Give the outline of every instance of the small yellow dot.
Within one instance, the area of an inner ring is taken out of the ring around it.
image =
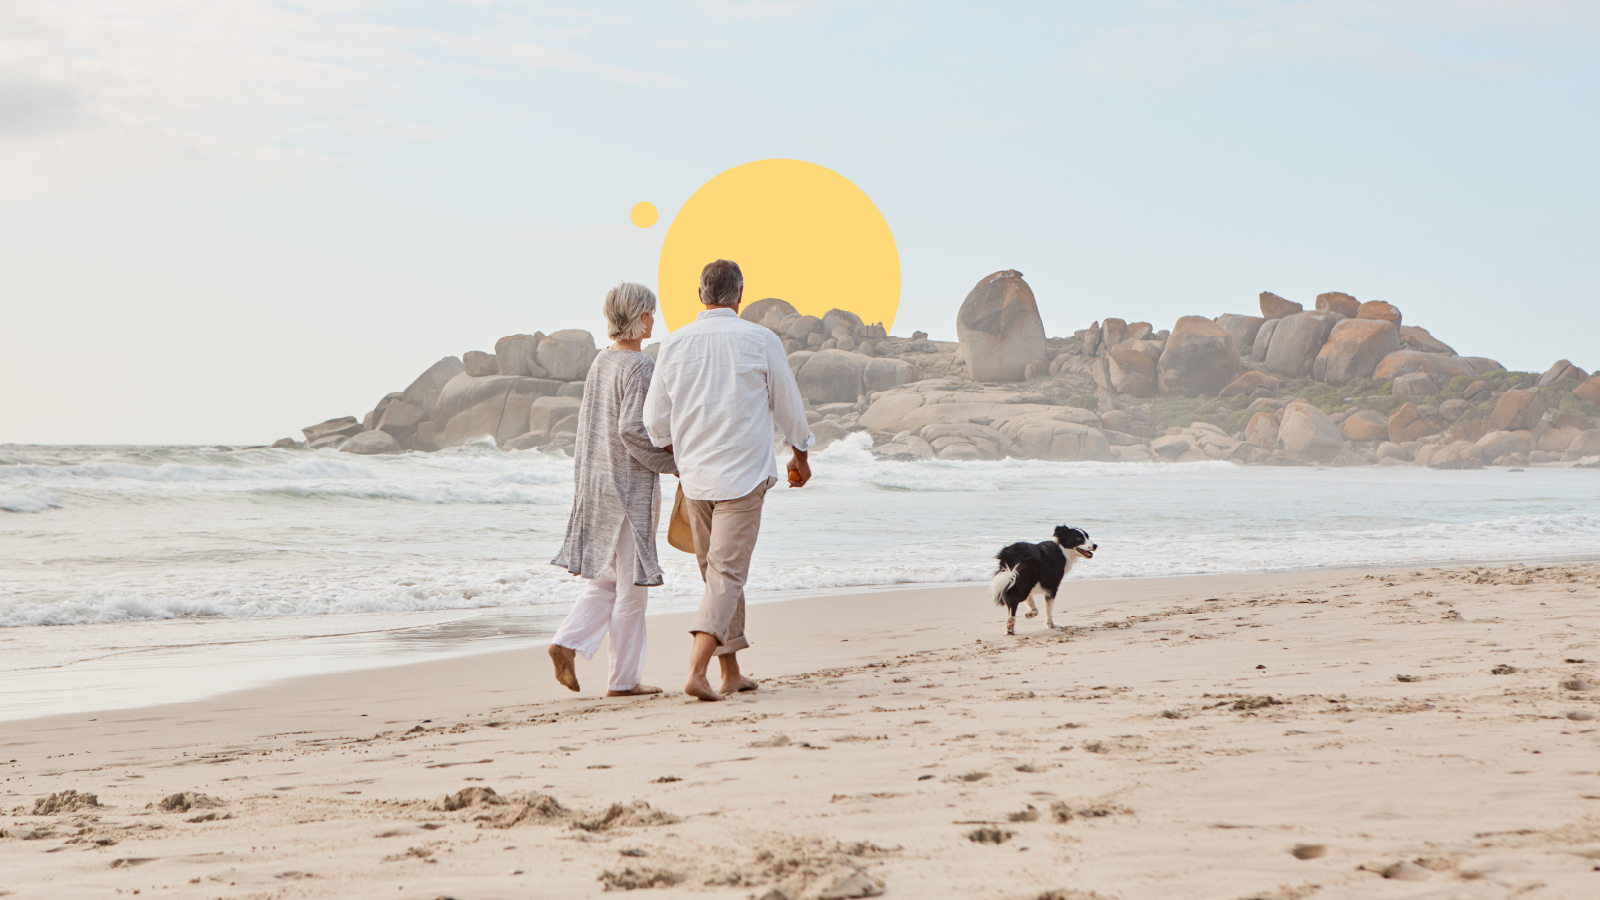
[[[632,223],[641,228],[648,228],[654,225],[659,217],[656,207],[648,201],[641,201],[632,208],[630,215]]]

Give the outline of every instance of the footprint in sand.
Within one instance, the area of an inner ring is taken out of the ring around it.
[[[1289,852],[1296,858],[1302,860],[1309,860],[1323,857],[1329,852],[1326,844],[1297,844]]]

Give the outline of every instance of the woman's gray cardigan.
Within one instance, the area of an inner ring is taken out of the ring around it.
[[[660,504],[659,474],[678,474],[671,452],[653,446],[642,423],[642,410],[655,362],[643,353],[606,348],[599,352],[587,375],[579,413],[575,450],[575,494],[564,545],[552,563],[587,578],[597,577],[614,563],[615,545],[625,516],[632,528],[637,551],[633,584],[659,586],[664,580],[656,551],[656,518]]]

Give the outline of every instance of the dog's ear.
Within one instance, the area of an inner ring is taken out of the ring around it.
[[[1065,525],[1060,525],[1054,531],[1056,541],[1062,546],[1069,549],[1085,542],[1087,538],[1087,534],[1081,530]]]

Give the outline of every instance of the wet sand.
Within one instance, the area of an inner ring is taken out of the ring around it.
[[[557,686],[542,648],[310,677],[190,703],[4,722],[0,735],[0,896],[511,898],[586,897],[637,887],[651,897],[818,898],[851,896],[1016,898],[1574,898],[1600,896],[1600,566],[1327,572],[1068,582],[1052,633],[1037,619],[1021,619],[1012,638],[979,586],[890,590],[753,605],[746,669],[763,688],[713,705],[680,696],[687,616],[653,617],[647,680],[670,690],[654,698],[603,699],[603,658],[578,664],[582,695]]]

